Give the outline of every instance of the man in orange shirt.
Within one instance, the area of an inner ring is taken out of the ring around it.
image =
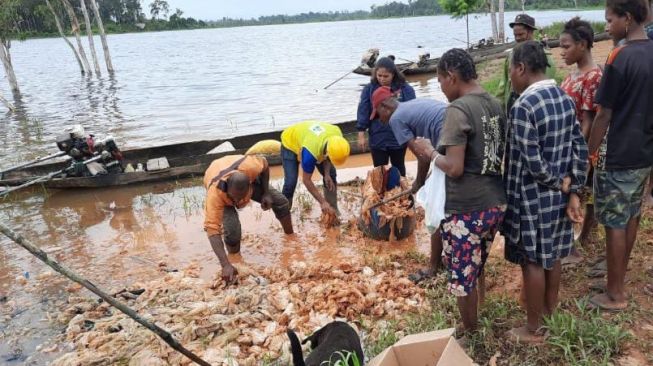
[[[229,284],[235,282],[237,271],[228,260],[224,247],[229,253],[234,254],[240,252],[241,230],[237,210],[244,207],[252,200],[260,203],[263,210],[272,209],[275,215],[280,222],[286,234],[292,234],[293,230],[289,202],[281,193],[269,187],[269,167],[265,158],[253,155],[244,156],[240,155],[224,156],[214,161],[205,172],[204,185],[207,190],[204,227],[212,247],[222,266],[222,279]]]

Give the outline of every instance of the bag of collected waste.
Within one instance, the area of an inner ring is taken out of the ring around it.
[[[258,154],[269,155],[279,155],[281,148],[281,142],[276,140],[262,140],[253,145],[250,149],[248,149],[245,155],[254,155]]]
[[[424,207],[425,211],[425,223],[430,234],[439,228],[440,224],[445,217],[445,204],[446,198],[445,173],[436,166],[435,163],[432,163],[431,169],[428,177],[423,187],[417,192],[416,199],[418,205]]]

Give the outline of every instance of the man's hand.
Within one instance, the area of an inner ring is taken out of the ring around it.
[[[421,189],[424,184],[423,182],[418,182],[420,181],[415,180],[412,185],[411,190],[412,194],[417,194],[417,192]]]
[[[584,219],[584,214],[582,210],[582,207],[580,199],[578,195],[572,192],[569,197],[569,201],[566,210],[567,215],[572,222],[577,223],[582,223]]]
[[[432,153],[434,149],[429,139],[418,138],[413,141],[412,147],[412,151],[420,161],[430,162]]]
[[[358,144],[359,148],[361,151],[365,151],[367,147],[367,143],[365,133],[364,131],[359,131],[358,134]]]
[[[261,207],[264,211],[268,210],[272,207],[273,201],[271,194],[267,193],[269,194],[264,194],[261,199]]]
[[[336,190],[336,185],[332,178],[331,177],[326,171],[325,174],[327,174],[324,180],[328,191],[333,192]]]
[[[324,214],[327,214],[335,216],[337,213],[335,209],[327,202],[325,200],[325,202],[321,204],[321,209]]]
[[[561,186],[561,190],[564,194],[568,194],[570,193],[571,185],[571,177],[567,176],[563,179],[563,181]]]
[[[234,284],[236,282],[238,273],[237,269],[230,264],[223,266],[222,271],[222,278],[224,282],[228,285]]]

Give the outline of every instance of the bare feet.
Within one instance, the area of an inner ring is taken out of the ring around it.
[[[546,338],[544,335],[539,332],[533,332],[529,330],[526,326],[510,329],[506,334],[507,338],[511,340],[512,342],[525,344],[538,345],[543,344]]]
[[[617,312],[621,311],[626,309],[628,305],[628,301],[615,301],[606,293],[602,293],[594,296],[589,300],[589,307],[599,309],[604,311]]]

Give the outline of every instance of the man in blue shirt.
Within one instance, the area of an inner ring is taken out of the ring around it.
[[[396,99],[388,87],[381,87],[374,92],[373,98],[373,116],[377,115],[383,123],[389,123],[397,142],[401,145],[408,144],[408,148],[414,153],[414,143],[417,138],[425,138],[430,140],[433,146],[437,146],[440,132],[444,120],[447,104],[443,102],[424,98],[420,98],[401,103]],[[423,186],[430,167],[430,161],[418,161],[418,174],[413,187],[414,193]]]
[[[409,150],[415,154],[416,139],[420,138],[429,139],[433,147],[437,146],[445,115],[447,104],[433,99],[420,98],[400,103],[388,87],[381,87],[376,90],[372,97],[373,110],[371,119],[377,117],[384,123],[389,123],[397,142],[401,145],[407,144]],[[438,272],[441,266],[442,243],[440,233],[436,231],[431,237],[431,251],[430,268],[421,270],[417,274],[411,275],[411,279],[417,282]],[[417,192],[424,184],[430,167],[431,159],[418,159],[418,170],[416,179],[413,185],[413,193]]]

